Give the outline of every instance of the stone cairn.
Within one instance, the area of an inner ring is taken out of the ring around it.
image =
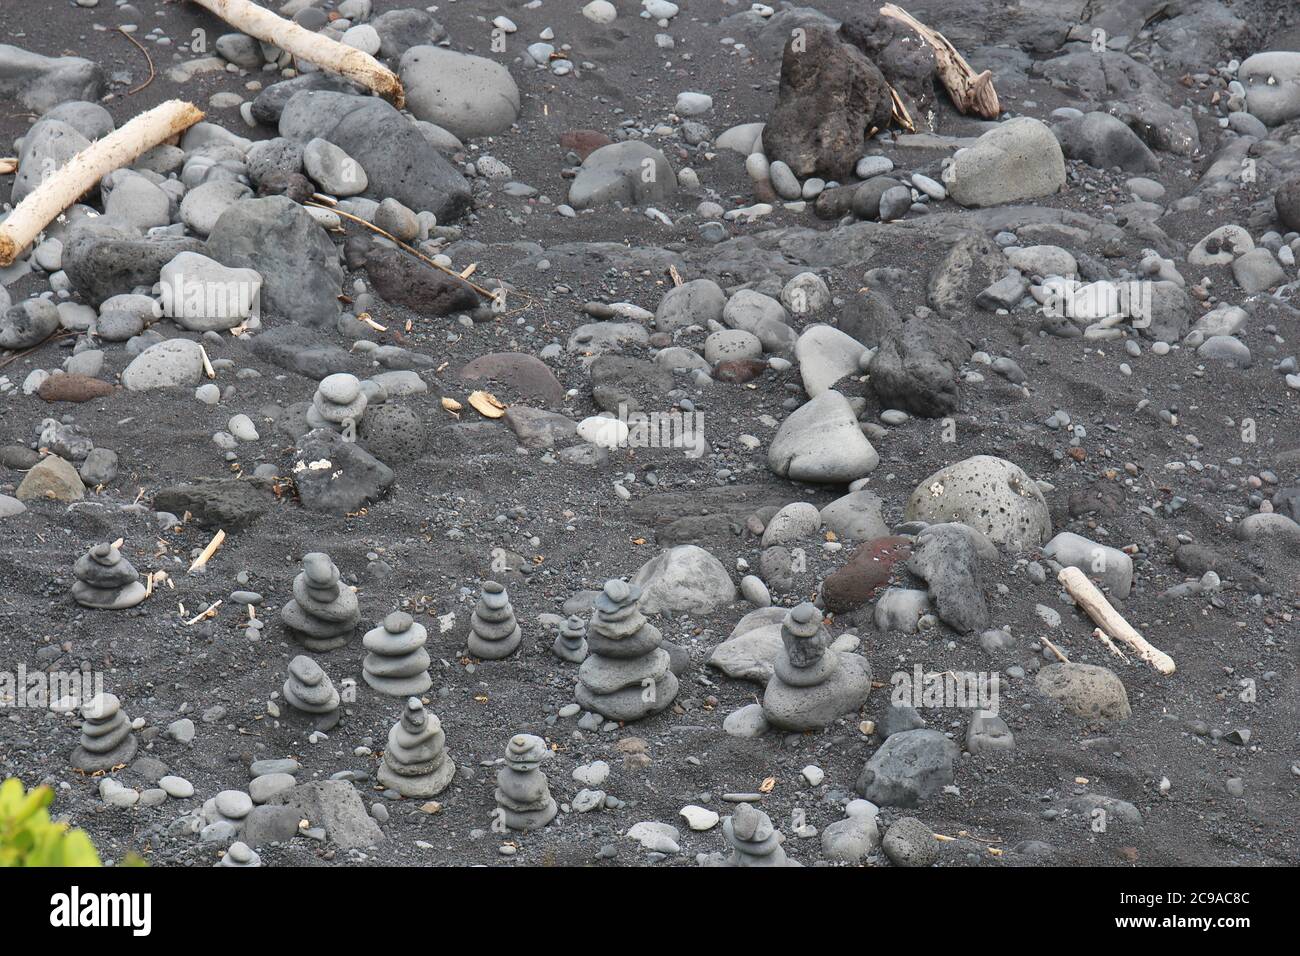
[[[546,777],[539,768],[542,761],[550,757],[550,752],[542,738],[529,734],[518,734],[511,738],[505,752],[506,766],[498,772],[495,798],[498,808],[496,818],[504,827],[515,830],[533,830],[542,828],[556,816],[558,808],[550,793]]]
[[[260,856],[245,843],[238,841],[232,844],[216,866],[221,867],[252,868],[262,866]]]
[[[377,776],[380,783],[406,797],[430,798],[443,791],[452,780],[456,767],[445,751],[445,735],[437,716],[427,713],[419,698],[410,696],[400,720],[391,728]]]
[[[562,623],[557,637],[552,647],[553,653],[562,660],[579,664],[587,657],[588,649],[586,638],[586,624],[579,615],[571,615]]]
[[[769,724],[785,730],[800,731],[822,729],[838,717],[861,708],[871,689],[871,669],[865,658],[832,650],[830,634],[824,626],[821,612],[813,604],[804,602],[787,613],[781,627],[782,647],[775,661],[774,672],[766,687],[762,703],[763,713]]]
[[[480,599],[470,620],[471,632],[468,638],[468,646],[471,654],[481,659],[503,659],[515,651],[521,642],[521,634],[505,586],[495,581],[487,581],[483,583]]]
[[[314,729],[326,731],[334,727],[340,719],[340,697],[328,676],[315,661],[304,655],[299,655],[290,662],[288,672],[289,676],[282,689],[285,700],[292,710],[306,718]]]
[[[130,763],[136,754],[138,743],[131,731],[130,718],[122,711],[119,699],[111,693],[101,693],[82,705],[81,712],[83,720],[79,745],[73,750],[70,763],[74,768],[90,773],[107,770]]]
[[[367,632],[363,638],[363,646],[370,652],[362,659],[363,677],[367,684],[381,693],[396,697],[409,697],[422,694],[432,686],[432,680],[428,672],[430,657],[424,646],[427,639],[426,628],[413,620],[411,615],[403,611],[394,611],[385,617],[382,625]]]
[[[112,543],[102,543],[94,546],[76,561],[73,569],[76,580],[72,588],[72,596],[79,605],[92,609],[121,610],[136,606],[146,598],[147,592],[137,571]]]
[[[369,401],[358,377],[347,373],[334,373],[321,380],[306,414],[307,423],[313,428],[327,428],[341,433],[346,440],[355,441],[356,431]]]
[[[317,653],[328,651],[343,646],[354,631],[360,619],[359,605],[355,593],[341,583],[338,570],[326,553],[314,552],[303,556],[303,570],[293,581],[293,598],[286,603],[280,613],[281,620],[292,633],[307,649]]]
[[[782,867],[801,866],[797,862],[789,859],[782,846],[783,836],[775,830],[768,815],[747,803],[740,803],[733,815],[724,819],[723,832],[733,851],[725,865],[733,867]]]
[[[576,697],[582,706],[611,720],[634,721],[666,709],[678,694],[678,680],[671,671],[669,654],[661,648],[661,633],[647,621],[638,609],[641,588],[618,579],[608,580],[594,603],[594,611],[588,635],[589,654],[579,669]]]

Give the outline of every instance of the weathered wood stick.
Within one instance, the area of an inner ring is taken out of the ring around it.
[[[990,71],[977,74],[946,37],[917,20],[905,10],[895,4],[887,3],[880,8],[881,15],[895,19],[911,27],[931,46],[935,53],[937,73],[961,113],[974,113],[989,119],[995,119],[1001,112],[999,100],[992,84],[992,75]]]
[[[400,109],[405,103],[404,89],[398,76],[369,54],[306,29],[248,0],[192,0],[246,34],[264,42],[272,44],[293,55],[372,90]]]
[[[97,184],[108,173],[128,165],[145,152],[179,134],[202,119],[205,114],[192,104],[181,100],[171,100],[137,116],[121,127],[77,153],[69,162],[51,174],[22,200],[0,227],[0,266],[10,265],[47,225]]]
[[[1160,673],[1167,676],[1175,672],[1176,666],[1171,657],[1148,643],[1142,635],[1127,622],[1079,568],[1065,566],[1058,575],[1058,579],[1077,603],[1102,630],[1125,644]]]

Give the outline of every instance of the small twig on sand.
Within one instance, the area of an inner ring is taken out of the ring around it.
[[[226,534],[223,530],[218,530],[212,539],[190,566],[187,572],[191,573],[204,567],[215,553],[221,546],[225,540]]]
[[[134,95],[147,87],[152,83],[156,76],[155,68],[150,54],[145,46],[144,46],[123,28],[119,27],[117,31],[124,36],[144,54],[148,65],[149,73],[148,78],[141,84],[127,91],[127,95]]]

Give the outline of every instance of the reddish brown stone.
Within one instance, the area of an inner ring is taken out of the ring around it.
[[[722,361],[714,368],[713,376],[716,380],[732,384],[743,384],[752,380],[762,374],[768,367],[766,363],[750,359],[735,359]]]
[[[839,613],[850,611],[872,600],[878,591],[889,583],[894,565],[911,554],[909,539],[899,536],[886,536],[866,542],[858,547],[844,566],[826,578],[822,586],[822,598],[828,611]]]
[[[601,147],[611,144],[613,140],[608,136],[598,131],[589,129],[569,130],[560,135],[559,143],[563,148],[574,151],[578,155],[580,160],[585,160],[590,153]]]
[[[48,402],[69,402],[80,403],[107,396],[114,390],[114,386],[110,383],[97,378],[79,374],[63,373],[50,376],[40,387],[37,393],[39,397]]]

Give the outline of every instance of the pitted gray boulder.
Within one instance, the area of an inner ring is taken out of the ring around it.
[[[998,546],[1017,552],[1041,547],[1051,535],[1051,518],[1046,502],[1036,483],[1017,465],[994,456],[978,455],[939,470],[922,481],[910,496],[905,513],[906,520],[924,520],[931,523],[960,522],[976,529]]]

